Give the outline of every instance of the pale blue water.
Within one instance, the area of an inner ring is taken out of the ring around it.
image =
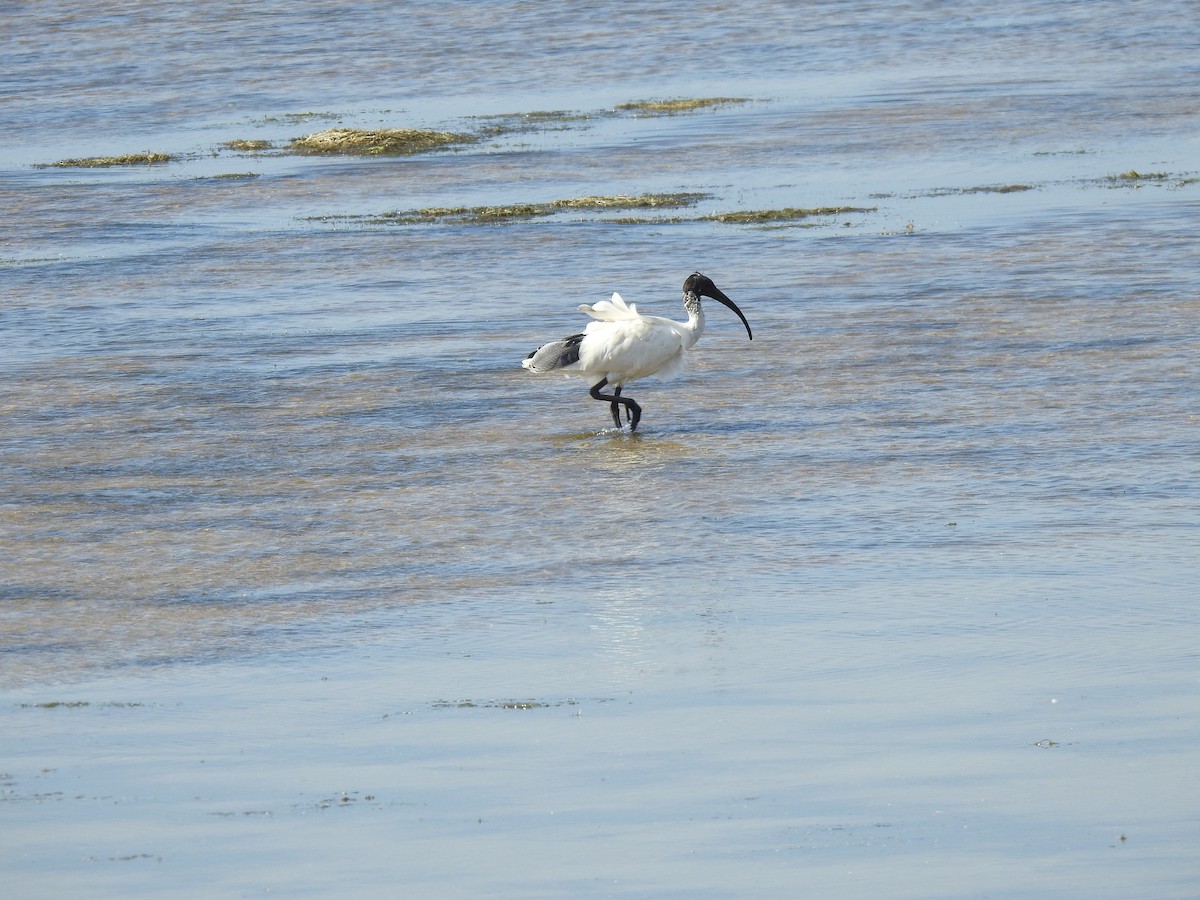
[[[0,800],[6,887],[20,897],[97,896],[594,896],[1195,896],[1199,876],[1196,589],[1200,312],[1197,11],[1188,3],[848,4],[266,4],[4,4],[0,46],[0,333],[3,337],[0,462]],[[718,305],[684,377],[628,389],[646,410],[638,435],[619,435],[580,381],[531,377],[518,366],[526,352],[583,324],[575,307],[619,291],[644,311],[683,318],[678,287],[698,267],[742,306],[756,339]],[[544,110],[578,114],[446,152],[388,159],[298,157],[282,151],[288,139],[337,125],[477,131]],[[394,224],[383,213],[650,192],[705,194],[696,207],[646,213],[569,213],[501,224]],[[831,206],[860,210],[763,228],[699,219],[734,211]],[[174,153],[169,165],[98,169],[40,167],[61,159],[144,151]],[[617,111],[623,102],[682,97],[748,100],[671,117]],[[226,149],[243,138],[274,142],[267,154]]]

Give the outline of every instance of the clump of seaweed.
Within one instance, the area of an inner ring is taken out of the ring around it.
[[[1095,151],[1080,148],[1079,149],[1054,151],[1035,151],[1032,155],[1035,157],[1043,157],[1069,155],[1089,155]]]
[[[1141,172],[1137,169],[1129,169],[1129,172],[1123,172],[1119,175],[1106,175],[1104,179],[1099,179],[1099,184],[1111,187],[1128,187],[1139,188],[1150,185],[1175,189],[1200,184],[1200,179],[1193,175],[1173,175],[1168,172]]]
[[[577,707],[585,702],[604,703],[613,702],[612,698],[603,697],[597,698],[579,698],[568,697],[562,698],[539,699],[535,698],[493,699],[482,700],[468,699],[451,700],[445,699],[431,701],[430,706],[435,709],[482,709],[527,710],[562,707]]]
[[[1034,186],[1025,184],[1008,184],[1010,185],[981,186],[965,190],[963,193],[1013,193],[1034,190]]]
[[[1006,185],[986,185],[964,188],[937,188],[913,196],[939,197],[986,193],[996,193],[1001,194],[1021,192],[1035,190],[1037,186],[1020,183],[1015,183]]]
[[[270,149],[272,145],[270,141],[258,139],[236,139],[225,142],[222,146],[230,150],[244,152],[253,152],[262,151]]]
[[[268,125],[285,123],[290,124],[297,124],[319,120],[330,121],[336,121],[342,119],[342,114],[328,111],[306,111],[297,113],[288,113],[263,117],[255,121],[255,124]]]
[[[66,168],[93,168],[148,165],[160,165],[172,161],[175,157],[168,153],[156,152],[145,152],[114,156],[103,156],[66,159],[51,163],[36,164],[36,168],[47,168],[51,167]]]
[[[823,217],[855,213],[867,213],[877,211],[876,207],[866,208],[862,207],[840,206],[834,207],[800,208],[787,207],[778,209],[735,211],[736,212],[712,214],[699,217],[699,221],[710,221],[737,224],[765,224],[796,221],[817,217]]]
[[[520,203],[500,206],[434,207],[369,215],[333,215],[310,217],[320,221],[343,221],[371,224],[415,225],[420,224],[493,224],[542,218],[569,211],[598,212],[649,210],[677,210],[693,206],[712,195],[696,192],[677,192],[634,195],[587,196],[536,203]],[[603,221],[615,224],[639,224],[691,222],[712,222],[755,225],[788,224],[808,219],[877,211],[877,207],[840,206],[836,207],[792,208],[741,211],[695,216],[645,216],[605,217]]]
[[[1167,181],[1171,176],[1164,172],[1141,172],[1134,170],[1128,171],[1111,177],[1111,180],[1118,182],[1134,183],[1146,181],[1157,182]]]
[[[596,118],[595,114],[575,111],[556,110],[552,111],[537,111],[474,117],[484,123],[482,137],[499,137],[507,134],[555,131],[562,131],[588,123]]]
[[[145,704],[139,702],[123,702],[119,701],[107,702],[102,702],[94,704],[89,701],[60,701],[56,700],[34,703],[22,703],[20,708],[57,709],[73,709],[93,706],[115,708],[130,708],[141,707]]]
[[[524,203],[498,206],[456,207],[433,207],[404,212],[383,213],[377,220],[394,221],[403,224],[418,224],[424,222],[466,222],[481,223],[532,218],[550,214],[547,204]]]
[[[537,203],[524,203],[496,206],[450,207],[435,207],[404,211],[393,211],[374,216],[355,216],[335,217],[377,224],[491,224],[509,221],[517,221],[551,216],[564,211],[590,211],[595,212],[644,209],[676,209],[693,205],[709,195],[701,193],[679,192],[633,195],[588,196]]]
[[[409,155],[472,142],[478,139],[471,135],[420,129],[387,129],[369,130],[345,128],[336,128],[293,139],[289,146],[295,152],[328,155]]]
[[[486,123],[480,137],[496,137],[513,133],[560,131],[588,125],[595,121],[628,114],[643,117],[671,116],[688,113],[703,109],[751,102],[749,98],[726,97],[696,98],[634,101],[620,104],[608,109],[592,111],[550,110],[475,117]]]
[[[649,115],[673,115],[692,112],[703,109],[751,102],[749,98],[725,97],[651,100],[636,101],[619,104],[614,108],[620,112],[639,113]]]
[[[704,193],[688,192],[633,195],[590,196],[554,201],[551,205],[557,209],[589,209],[593,210],[608,209],[680,208],[693,205],[710,196]]]
[[[1131,187],[1136,189],[1148,185],[1164,186],[1172,188],[1181,188],[1200,183],[1200,179],[1194,176],[1173,175],[1166,172],[1144,172],[1136,170],[1130,170],[1119,174],[1107,176],[1100,182],[1112,187]]]

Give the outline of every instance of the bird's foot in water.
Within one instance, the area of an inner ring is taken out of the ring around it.
[[[641,408],[637,403],[632,400],[627,398],[626,413],[629,419],[629,424],[631,433],[636,431],[639,422],[641,417]]]

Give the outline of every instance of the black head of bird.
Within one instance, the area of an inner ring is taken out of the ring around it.
[[[718,288],[711,279],[699,272],[695,272],[685,280],[683,287],[684,295],[704,296],[716,300],[734,312],[743,323],[747,331],[749,340],[753,340],[751,329],[746,318],[737,305]]]

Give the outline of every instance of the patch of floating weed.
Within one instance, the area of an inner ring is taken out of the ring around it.
[[[343,219],[374,224],[490,224],[547,217],[566,211],[598,212],[645,209],[677,209],[693,205],[709,195],[702,193],[680,192],[634,195],[590,196],[558,200],[542,203],[525,203],[497,206],[451,207],[435,207],[405,211],[393,211],[374,216],[341,216],[315,217],[321,219]]]
[[[35,703],[22,703],[20,708],[55,709],[72,709],[93,706],[113,708],[130,708],[141,707],[145,704],[134,702],[104,702],[93,704],[88,701],[47,701]]]
[[[877,212],[877,207],[860,207],[842,206],[838,207],[797,208],[790,207],[778,209],[741,211],[708,215],[699,217],[698,221],[711,221],[734,224],[772,224],[799,221],[816,217],[824,217],[857,213]]]
[[[988,186],[982,186],[964,190],[963,193],[1013,193],[1034,190],[1034,186],[1025,184],[1008,184],[1010,185]]]
[[[420,129],[385,129],[373,130],[336,128],[293,139],[290,143],[290,149],[296,152],[325,155],[409,155],[472,142],[478,139],[471,135]]]
[[[417,216],[435,220],[448,220],[471,221],[482,223],[509,220],[525,219],[549,215],[548,204],[531,204],[511,204],[513,205],[448,208],[429,208],[417,211]]]
[[[547,707],[553,705],[546,702],[530,699],[532,700],[493,700],[483,701],[467,700],[449,701],[443,700],[435,701],[430,705],[434,708],[481,708],[504,709],[531,709]],[[577,705],[576,701],[563,701],[567,705]],[[554,705],[563,705],[562,702]]]
[[[1193,176],[1184,177],[1164,172],[1143,172],[1135,170],[1125,172],[1100,179],[1100,183],[1114,188],[1121,187],[1141,188],[1146,185],[1154,185],[1162,187],[1179,188],[1189,186],[1200,182],[1200,178]]]
[[[49,701],[32,704],[22,704],[22,708],[39,708],[44,709],[67,708],[76,708],[86,707],[91,704],[86,701]]]
[[[485,124],[481,137],[496,137],[512,133],[526,133],[538,131],[561,131],[587,125],[595,121],[628,114],[647,117],[679,115],[705,109],[751,102],[749,98],[723,97],[699,98],[634,101],[620,104],[612,108],[588,112],[573,110],[549,110],[476,117]]]
[[[63,262],[64,257],[0,257],[0,267],[13,268],[20,266],[30,266],[51,263],[59,263]]]
[[[211,176],[211,180],[224,181],[253,180],[262,176],[258,173],[224,173]],[[209,179],[200,179],[204,181]]]
[[[433,207],[404,211],[392,211],[373,216],[348,215],[315,217],[321,219],[341,219],[364,222],[370,224],[403,224],[462,223],[484,223],[511,220],[526,219],[547,214],[541,204],[515,204],[506,206],[457,207]]]
[[[941,197],[985,193],[997,193],[1001,194],[1021,192],[1035,190],[1036,186],[1027,184],[1016,183],[1005,185],[987,185],[964,188],[943,188],[935,189],[913,196]]]
[[[579,707],[585,702],[594,703],[604,703],[613,702],[613,698],[569,698],[535,699],[499,699],[477,700],[471,699],[449,700],[435,700],[430,703],[431,709],[481,709],[528,710],[546,708]]]
[[[282,114],[277,116],[269,116],[256,120],[253,124],[269,125],[274,124],[298,124],[313,121],[337,121],[343,118],[341,114],[328,112],[311,111],[307,112]]]
[[[161,862],[163,857],[157,855],[146,853],[135,853],[116,856],[110,856],[105,859],[110,862],[127,862],[139,860],[153,860]],[[89,856],[84,858],[86,862],[103,862],[104,858],[93,856]]]
[[[692,192],[669,193],[633,195],[593,196],[554,201],[551,205],[557,209],[588,209],[592,210],[609,209],[679,208],[693,205],[702,200],[708,198],[708,194]]]
[[[588,114],[575,111],[555,110],[548,111],[534,111],[516,114],[512,114],[512,118],[518,118],[522,121],[536,123],[546,123],[569,122],[589,119]]]
[[[336,215],[309,217],[319,221],[341,220],[369,224],[492,224],[537,219],[571,211],[604,213],[618,211],[655,210],[676,210],[693,206],[712,195],[696,192],[680,192],[633,195],[587,196],[540,203],[524,203],[501,206],[437,207],[403,211],[392,211],[374,215]],[[812,219],[878,211],[876,207],[839,206],[835,207],[793,208],[742,211],[696,216],[638,216],[606,217],[601,220],[611,224],[666,224],[688,222],[713,222],[756,225],[784,225]]]
[[[484,137],[497,137],[507,134],[566,130],[588,123],[598,117],[594,114],[575,111],[539,111],[474,117],[485,124],[481,132]]]
[[[1131,170],[1111,177],[1109,179],[1118,182],[1132,183],[1145,181],[1158,182],[1169,180],[1170,174],[1163,172],[1139,172],[1135,170]]]
[[[624,216],[607,219],[605,221],[612,224],[625,225],[646,225],[651,224],[656,225],[677,224],[689,221],[696,221],[696,219],[677,216],[662,216],[658,217],[642,216]]]
[[[266,140],[246,139],[236,139],[225,142],[222,146],[226,149],[243,152],[255,152],[269,150],[272,146],[271,142]]]
[[[673,115],[692,112],[702,109],[741,104],[751,102],[749,98],[725,97],[674,99],[634,101],[617,105],[615,109],[620,112],[637,113],[652,115]]]
[[[168,153],[154,152],[145,152],[116,156],[103,156],[65,159],[53,163],[37,164],[36,168],[47,168],[51,167],[66,168],[94,168],[149,165],[160,165],[172,161],[175,157]]]

